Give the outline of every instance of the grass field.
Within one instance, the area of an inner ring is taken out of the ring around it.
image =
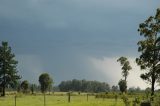
[[[124,106],[124,104],[122,100],[120,99],[117,100],[117,104],[114,99],[97,99],[93,96],[89,96],[88,101],[87,100],[87,96],[83,95],[79,96],[71,96],[71,101],[72,102],[68,103],[68,96],[63,96],[46,95],[46,106]],[[20,95],[22,96],[18,96],[17,99],[16,106],[44,106],[44,96],[42,95],[35,95],[37,96],[31,95]],[[12,95],[8,96],[7,96],[3,98],[0,98],[0,106],[15,106],[15,101],[14,96],[10,96]]]

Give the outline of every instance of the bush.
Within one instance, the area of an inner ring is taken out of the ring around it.
[[[98,94],[97,95],[96,93],[95,98],[104,98],[113,99],[117,99],[118,97],[118,95],[116,94],[104,93],[100,93]]]
[[[142,101],[140,106],[151,106],[151,102],[149,101]]]
[[[160,106],[160,94],[159,96],[155,96],[153,106]]]
[[[127,95],[124,94],[122,97],[123,101],[125,105],[126,106],[130,106],[130,102],[127,96]]]
[[[137,97],[133,100],[133,106],[135,106],[140,103],[140,99],[141,98]]]

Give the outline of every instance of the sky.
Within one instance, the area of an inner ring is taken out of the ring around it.
[[[38,83],[38,79],[39,75],[45,72],[49,73],[53,78],[56,86],[62,81],[76,79],[96,80],[109,83],[111,85],[117,85],[119,80],[122,78],[120,64],[116,60],[121,56],[126,56],[129,60],[133,68],[128,77],[128,87],[138,86],[144,89],[149,85],[139,77],[142,72],[136,64],[134,59],[140,55],[137,51],[137,43],[141,38],[137,30],[140,23],[144,22],[148,17],[155,14],[156,10],[160,5],[160,0],[0,0],[0,41],[7,41],[12,48],[12,52],[16,55],[16,59],[19,61],[17,68],[23,80],[27,80],[32,83]]]

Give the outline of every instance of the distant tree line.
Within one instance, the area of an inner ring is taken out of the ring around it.
[[[106,92],[110,91],[110,87],[108,83],[96,81],[90,81],[82,80],[72,79],[74,80],[63,81],[60,83],[58,87],[59,87],[60,91],[66,92],[70,91],[74,91],[87,92],[97,92],[95,93],[100,92]]]
[[[29,94],[27,93],[36,94],[38,92],[47,93],[45,92],[50,93],[54,91],[59,91],[59,90],[58,86],[53,86],[54,83],[52,78],[51,77],[48,73],[42,73],[39,77],[39,84],[31,83],[27,80],[21,81],[23,80],[17,80],[15,84],[13,85],[15,86],[7,86],[5,87],[6,91],[17,91],[18,93],[22,92],[20,93]],[[1,94],[3,93],[0,85],[0,94]]]

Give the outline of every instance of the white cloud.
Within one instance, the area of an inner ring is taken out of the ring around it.
[[[98,71],[100,73],[104,73],[102,74],[106,75],[106,81],[109,80],[110,85],[114,85],[118,83],[118,81],[122,78],[121,71],[122,71],[121,68],[120,64],[117,61],[118,58],[104,57],[102,58],[104,59],[102,59],[91,57],[89,60],[93,69],[95,70],[93,71]],[[144,89],[149,86],[151,86],[147,84],[139,77],[142,72],[138,66],[137,66],[135,62],[135,58],[131,57],[129,58],[128,58],[132,67],[132,70],[130,72],[127,81],[128,79],[128,87],[132,87],[132,86],[136,87],[138,86],[142,88],[143,89]]]

